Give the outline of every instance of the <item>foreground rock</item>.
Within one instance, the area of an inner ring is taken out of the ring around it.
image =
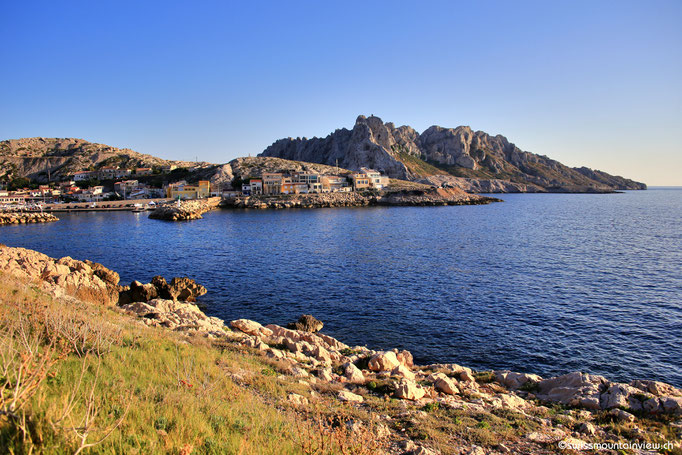
[[[191,333],[197,332],[213,336],[224,336],[226,332],[226,328],[222,320],[214,317],[209,317],[202,312],[196,305],[170,300],[160,299],[154,299],[146,303],[138,302],[122,305],[121,308],[128,313],[141,317],[143,321],[146,325],[164,327],[169,329]]]
[[[320,321],[311,315],[303,314],[298,320],[298,321],[287,324],[287,328],[295,330],[299,330],[313,333],[319,331],[323,328],[324,324]]]
[[[27,212],[0,212],[0,225],[23,224],[39,223],[54,222],[60,220],[55,216],[49,213]]]
[[[157,208],[149,214],[149,218],[170,221],[179,221],[201,219],[202,214],[217,207],[220,202],[220,198],[215,197],[206,199],[183,201],[177,201],[165,204]]]
[[[130,286],[121,288],[119,295],[119,304],[123,305],[135,302],[146,302],[158,298],[169,300],[187,302],[195,302],[197,297],[206,294],[207,289],[193,280],[187,277],[175,277],[169,283],[162,276],[155,276],[150,283],[144,284],[138,281],[133,281]]]
[[[99,264],[88,261],[80,261],[67,257],[56,259],[35,251],[22,248],[11,248],[0,244],[0,270],[23,279],[41,282],[50,288],[56,296],[65,295],[72,296],[88,302],[101,303],[112,305],[118,303],[119,283],[119,275]]]

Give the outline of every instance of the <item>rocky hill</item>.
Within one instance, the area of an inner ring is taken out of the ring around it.
[[[63,178],[77,171],[91,169],[97,169],[107,166],[126,168],[164,166],[173,164],[179,167],[207,167],[207,163],[199,163],[167,160],[139,153],[129,149],[122,149],[102,144],[92,143],[82,139],[68,138],[47,138],[37,137],[6,140],[0,142],[0,177],[26,177],[39,182],[46,182],[48,178],[48,170],[52,180]]]
[[[481,131],[473,131],[470,127],[444,128],[435,125],[420,134],[409,126],[395,127],[393,123],[385,123],[379,118],[374,116],[366,117],[361,115],[357,119],[353,130],[339,129],[324,138],[290,138],[278,140],[266,149],[260,156],[275,157],[340,166],[352,170],[369,167],[381,170],[394,178],[458,187],[468,191],[517,192],[543,192],[547,191],[576,192],[609,191],[627,189],[646,189],[645,184],[586,168],[571,168],[547,157],[522,151],[502,135],[493,136]]]

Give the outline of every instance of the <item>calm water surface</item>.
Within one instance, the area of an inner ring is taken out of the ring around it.
[[[229,320],[242,317],[282,325],[308,312],[325,322],[325,332],[350,344],[365,344],[372,348],[409,348],[419,363],[454,362],[481,369],[507,369],[551,375],[577,370],[598,373],[617,380],[649,378],[682,385],[682,189],[660,189],[611,195],[502,195],[506,202],[486,206],[365,208],[269,211],[217,211],[205,214],[203,220],[179,223],[149,220],[145,214],[119,213],[60,214],[61,221],[52,224],[0,227],[0,243],[36,249],[51,256],[95,260],[119,272],[124,283],[136,279],[147,282],[155,275],[191,276],[210,290],[201,300],[209,314]]]

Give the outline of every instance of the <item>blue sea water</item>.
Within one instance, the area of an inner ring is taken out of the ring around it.
[[[410,350],[418,363],[453,362],[480,369],[511,369],[549,376],[577,370],[601,374],[616,380],[657,379],[682,387],[682,188],[655,188],[618,194],[502,194],[504,202],[484,206],[352,208],[300,210],[223,210],[206,213],[203,220],[175,223],[147,219],[147,214],[119,213],[59,214],[61,221],[50,224],[0,227],[0,243],[35,249],[55,257],[67,256],[97,261],[119,272],[123,281],[149,281],[154,275],[191,276],[210,290],[201,300],[208,313],[225,319],[248,318],[267,323],[285,324],[308,312],[325,322],[325,332],[351,345],[363,344],[373,348],[402,348]]]

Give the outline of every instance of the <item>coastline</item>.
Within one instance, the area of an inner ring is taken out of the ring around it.
[[[559,441],[571,440],[577,444],[599,437],[608,439],[612,422],[627,425],[649,425],[649,420],[661,418],[667,422],[682,414],[682,391],[668,384],[646,380],[634,380],[627,384],[610,381],[602,376],[576,372],[550,378],[542,378],[534,374],[505,371],[477,371],[455,364],[415,365],[409,351],[378,351],[362,346],[353,347],[316,331],[320,324],[308,330],[303,326],[293,329],[241,319],[228,322],[205,315],[191,300],[206,291],[191,281],[154,279],[150,284],[134,283],[129,287],[120,287],[117,273],[95,263],[67,258],[53,259],[35,251],[1,246],[0,251],[0,272],[36,282],[60,299],[73,297],[135,317],[139,324],[189,336],[198,336],[219,344],[226,343],[248,349],[255,355],[272,361],[283,374],[316,390],[327,390],[326,396],[339,405],[363,408],[378,400],[398,400],[402,409],[444,409],[484,413],[501,411],[519,413],[532,422],[534,412],[541,412],[549,406],[561,406],[572,420],[571,425],[552,423],[541,419],[539,427],[523,436],[522,444],[556,445]],[[296,394],[286,399],[299,405],[317,399],[315,394],[305,396]],[[161,294],[169,285],[176,286],[177,293]],[[182,300],[183,289],[197,289],[188,293],[191,299]],[[413,444],[421,444],[425,450],[431,450],[418,439],[410,438]],[[120,301],[125,293],[127,301]],[[527,453],[544,453],[532,450]]]
[[[227,208],[275,209],[298,208],[362,207],[367,206],[434,206],[457,205],[481,205],[501,201],[500,199],[467,193],[456,189],[436,188],[416,189],[403,189],[374,192],[359,192],[285,195],[273,196],[239,196],[224,200],[221,206]]]

